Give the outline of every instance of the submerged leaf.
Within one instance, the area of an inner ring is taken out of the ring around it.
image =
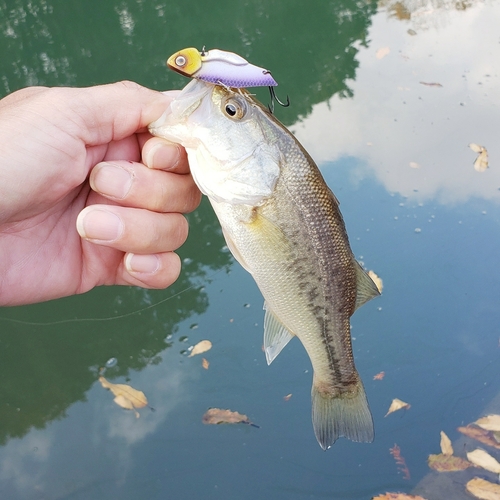
[[[408,409],[412,406],[411,405],[397,398],[393,399],[393,400],[385,417],[389,415],[391,413],[397,411],[401,409]]]
[[[442,454],[447,455],[453,455],[453,449],[451,441],[446,434],[442,431],[441,432],[441,438],[440,445],[442,453]]]
[[[428,464],[430,468],[439,472],[451,472],[464,470],[473,465],[466,460],[456,456],[441,454],[431,454],[428,458]]]
[[[202,366],[204,369],[208,369],[209,368],[209,364],[210,364],[207,359],[203,358],[202,359]]]
[[[493,431],[497,432],[500,431],[500,415],[492,414],[486,416],[479,419],[474,423],[480,427],[488,431]]]
[[[373,376],[373,380],[382,380],[384,378],[385,374],[385,373],[386,372],[382,371],[377,374]]]
[[[388,55],[390,52],[390,48],[388,47],[385,47],[378,49],[376,53],[376,57],[377,59],[381,59]]]
[[[208,340],[203,340],[199,342],[192,348],[192,349],[188,357],[191,357],[205,352],[211,349],[212,347],[212,343]]]
[[[130,409],[135,411],[136,417],[140,416],[137,411],[134,410],[137,408],[142,408],[148,405],[147,399],[143,392],[135,389],[128,385],[124,384],[115,384],[108,381],[103,377],[101,376],[99,380],[103,388],[109,389],[115,396],[114,401],[115,403],[125,409]]]
[[[500,443],[496,440],[491,432],[481,428],[470,425],[464,427],[458,427],[457,430],[463,434],[484,444],[488,445],[497,449],[500,449]]]
[[[213,425],[225,423],[233,424],[238,423],[242,423],[251,424],[251,423],[247,416],[234,411],[229,410],[227,409],[211,408],[203,415],[202,420],[204,424],[211,424]]]
[[[484,450],[480,449],[475,450],[467,453],[467,459],[475,465],[483,468],[493,473],[500,474],[500,463],[493,457]]]
[[[500,500],[500,485],[493,483],[477,477],[475,477],[466,483],[466,487],[467,491],[476,497],[483,500]]]

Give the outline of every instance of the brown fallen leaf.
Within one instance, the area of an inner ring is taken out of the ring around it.
[[[500,485],[496,484],[480,478],[476,477],[466,483],[466,487],[467,491],[476,497],[483,500],[500,500]]]
[[[382,380],[384,378],[385,374],[385,373],[386,372],[382,371],[377,374],[373,376],[373,380]]]
[[[208,360],[206,358],[202,358],[202,366],[204,369],[208,369],[209,368],[209,364],[210,364]]]
[[[410,472],[407,466],[406,462],[404,458],[401,454],[400,447],[396,444],[394,444],[394,447],[389,449],[389,450],[395,461],[398,467],[398,470],[403,474],[403,479],[407,480],[411,480]]]
[[[411,405],[397,398],[393,399],[393,400],[385,417],[389,415],[391,413],[397,411],[401,409],[408,409],[412,406]]]
[[[481,418],[474,422],[478,426],[488,431],[493,431],[497,432],[500,431],[500,415],[492,414]]]
[[[233,411],[227,409],[211,408],[203,415],[202,419],[203,423],[209,425],[213,425],[227,423],[229,424],[242,423],[253,425],[246,415]]]
[[[464,470],[472,466],[472,464],[466,460],[460,457],[450,455],[438,454],[431,454],[428,458],[428,464],[430,468],[439,472],[451,472]]]
[[[368,274],[377,287],[380,293],[382,293],[383,286],[383,282],[382,280],[374,271],[370,270],[369,272],[368,270]]]
[[[102,375],[99,380],[103,388],[109,389],[115,396],[114,401],[115,403],[125,409],[129,409],[134,411],[137,418],[139,418],[139,414],[136,410],[136,408],[142,408],[148,405],[147,399],[143,392],[135,389],[128,385],[124,384],[115,384],[107,381]]]
[[[426,82],[420,81],[419,83],[425,86],[436,87],[443,87],[443,85],[437,82]]]
[[[212,347],[212,343],[208,340],[203,340],[199,342],[192,348],[192,349],[188,357],[191,357],[205,352],[211,349]]]
[[[377,495],[376,497],[372,497],[372,500],[426,500],[426,499],[422,497],[417,495],[413,495],[402,493],[394,492],[396,493],[388,492],[381,495]]]
[[[441,436],[440,445],[442,453],[442,454],[447,455],[453,455],[453,449],[451,441],[445,433],[442,430],[440,434]]]
[[[500,463],[493,457],[484,450],[480,449],[475,450],[467,453],[467,457],[469,461],[475,465],[483,468],[484,469],[497,474],[500,474]]]
[[[463,434],[482,443],[500,450],[500,444],[495,438],[492,432],[486,430],[469,424],[464,427],[458,427],[457,430]]]

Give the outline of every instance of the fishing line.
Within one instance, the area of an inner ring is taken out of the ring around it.
[[[200,290],[206,286],[204,285],[192,285],[180,291],[153,304],[144,307],[138,310],[130,312],[117,316],[101,318],[75,318],[55,321],[53,322],[33,322],[15,319],[13,318],[0,317],[0,321],[7,322],[29,326],[53,326],[72,323],[83,322],[103,322],[117,320],[136,315],[148,310],[156,307],[192,289],[198,288]],[[223,270],[219,269],[206,278],[207,282]]]

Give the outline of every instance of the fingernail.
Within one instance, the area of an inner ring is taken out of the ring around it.
[[[128,254],[125,259],[125,264],[126,268],[129,272],[138,273],[145,273],[152,274],[156,272],[160,267],[160,263],[159,259],[157,255],[146,255]]]
[[[85,209],[89,211],[86,211],[81,212],[77,219],[77,229],[80,235],[85,238],[90,240],[109,241],[113,241],[119,238],[123,232],[123,223],[119,217],[113,213],[99,209]]]
[[[129,193],[132,183],[132,173],[119,166],[111,164],[102,164],[95,167],[91,178],[92,188],[96,191],[104,195],[118,199],[122,199]]]
[[[179,145],[164,143],[159,143],[151,148],[147,153],[145,159],[145,163],[148,167],[158,169],[167,170],[174,169],[180,161],[181,155]]]

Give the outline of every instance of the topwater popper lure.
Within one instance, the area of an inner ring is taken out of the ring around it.
[[[279,85],[272,76],[269,70],[252,64],[242,57],[234,53],[217,49],[205,50],[204,47],[200,53],[196,48],[186,48],[175,53],[167,59],[168,67],[184,76],[232,88],[241,88],[267,86],[272,97],[270,111],[273,112],[274,106],[274,101],[285,107],[289,105],[288,96],[286,103],[281,102],[276,95],[273,87]]]

